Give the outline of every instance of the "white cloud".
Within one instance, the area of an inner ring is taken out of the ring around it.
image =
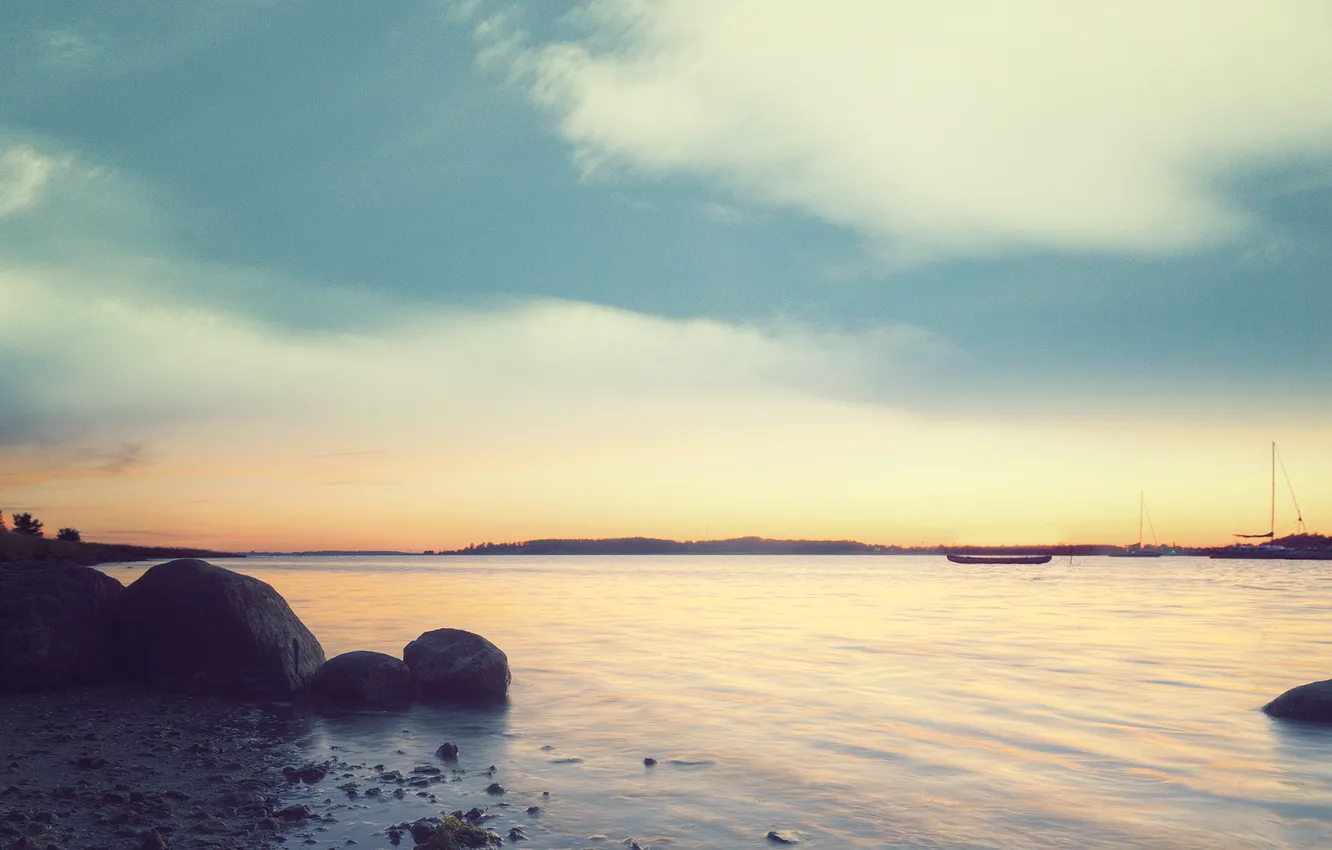
[[[12,215],[36,205],[42,200],[50,179],[61,163],[57,159],[44,155],[32,147],[25,145],[12,145],[0,151],[0,219]]]
[[[535,405],[582,406],[784,392],[836,398],[866,397],[912,379],[911,371],[947,353],[946,347],[924,331],[908,326],[887,326],[854,333],[822,332],[800,324],[761,327],[704,320],[675,321],[583,303],[547,301],[489,310],[438,310],[370,332],[298,333],[209,309],[151,300],[151,292],[133,292],[84,272],[77,278],[10,268],[0,271],[0,305],[23,305],[0,309],[0,351],[35,365],[16,402],[52,422],[154,423],[196,419],[359,416],[358,411],[399,409],[434,410],[476,404],[497,409]]]
[[[880,0],[727,0],[589,0],[569,19],[586,34],[578,39],[534,44],[505,12],[477,25],[481,59],[522,82],[536,102],[551,110],[587,173],[694,174],[753,200],[798,210],[858,230],[902,255],[981,254],[1015,247],[1170,252],[1233,237],[1251,223],[1219,184],[1237,169],[1332,153],[1332,7],[1321,0],[1257,0],[1150,2],[921,4]]]

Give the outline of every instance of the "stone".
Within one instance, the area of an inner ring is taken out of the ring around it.
[[[302,690],[325,660],[320,643],[273,588],[262,581],[195,559],[180,559],[153,566],[126,589],[119,607],[116,635],[123,666],[131,678],[144,683],[197,692],[236,696],[289,696]]]
[[[444,742],[436,751],[436,755],[442,759],[447,760],[457,760],[459,753],[459,748],[455,744],[448,742]]]
[[[654,766],[658,763],[656,759],[651,757],[645,757],[643,760],[643,765],[649,767]]]
[[[383,707],[403,706],[411,702],[415,693],[415,684],[410,669],[402,660],[384,653],[359,650],[341,654],[327,661],[318,669],[310,683],[310,693],[316,699],[323,702],[341,705]]]
[[[18,567],[0,567],[0,693],[40,691],[101,682],[113,677],[115,670],[110,638],[126,588],[113,578],[89,567],[69,565],[37,565]]]
[[[487,703],[501,701],[506,698],[511,676],[506,655],[492,643],[481,636],[462,630],[445,628],[426,632],[404,647],[403,659],[410,669],[424,699]]]
[[[1298,686],[1287,691],[1263,707],[1263,711],[1271,717],[1313,723],[1332,724],[1332,680],[1324,680]]]
[[[442,827],[442,821],[437,818],[424,818],[410,824],[409,830],[414,840],[418,844],[426,844]]]
[[[778,831],[774,830],[768,832],[765,837],[770,842],[776,844],[795,844],[800,843],[800,839],[795,833],[788,831]]]
[[[312,811],[308,806],[301,804],[294,804],[273,813],[273,817],[292,822],[310,819],[314,816]]]

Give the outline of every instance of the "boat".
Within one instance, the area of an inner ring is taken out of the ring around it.
[[[1234,534],[1236,538],[1243,540],[1266,540],[1259,544],[1239,543],[1213,551],[1210,557],[1214,559],[1308,560],[1332,560],[1332,546],[1308,545],[1309,536],[1288,474],[1273,441],[1271,445],[1271,471],[1269,529],[1266,533]],[[1275,541],[1275,472],[1279,462],[1296,512],[1295,534],[1282,540],[1304,539],[1307,545],[1287,546]]]
[[[947,559],[953,563],[966,564],[1044,564],[1051,561],[1052,555],[963,555],[950,553],[946,555]]]
[[[1145,508],[1145,499],[1143,494],[1140,490],[1139,540],[1136,547],[1130,547],[1114,552],[1109,553],[1109,557],[1133,557],[1137,558],[1160,557],[1161,553],[1153,525]],[[1153,534],[1154,549],[1143,549],[1143,522],[1145,516]]]

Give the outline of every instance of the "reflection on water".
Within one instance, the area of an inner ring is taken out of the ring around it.
[[[592,846],[628,838],[683,847],[761,845],[768,830],[796,831],[811,845],[881,847],[1332,847],[1332,733],[1274,722],[1256,709],[1291,685],[1332,675],[1326,612],[1332,604],[1332,574],[1321,564],[1167,558],[1145,564],[1104,559],[1015,567],[949,565],[942,558],[858,557],[417,558],[255,559],[227,564],[275,585],[332,655],[355,648],[395,653],[424,630],[450,625],[484,634],[509,654],[514,680],[509,707],[491,712],[419,707],[404,713],[312,716],[297,727],[313,759],[341,758],[346,778],[293,792],[339,808],[314,839],[332,847],[349,838],[380,847],[388,823],[453,809],[490,808],[495,829],[524,824],[532,848]],[[395,796],[348,798],[337,784],[378,782],[375,764],[402,771],[442,763],[433,753],[445,739],[460,744],[459,771]],[[127,582],[141,571],[115,568],[109,572]],[[491,781],[509,790],[502,798],[484,793]]]

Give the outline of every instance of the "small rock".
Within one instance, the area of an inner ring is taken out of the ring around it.
[[[514,826],[509,830],[508,835],[509,841],[519,841],[528,839],[525,832],[521,826]]]
[[[445,760],[457,760],[459,753],[459,748],[455,744],[448,742],[444,742],[436,751],[436,755]]]
[[[652,767],[658,763],[656,759],[651,757],[644,757],[643,762],[644,766]]]
[[[1311,723],[1332,724],[1332,680],[1324,680],[1298,686],[1287,691],[1263,707],[1263,711],[1272,717]]]
[[[305,783],[315,783],[323,779],[326,775],[324,770],[316,766],[308,766],[299,770],[297,773],[298,778]]]
[[[534,805],[530,806],[526,809],[526,813],[530,815],[535,815],[540,813],[542,809],[538,806]]]
[[[492,783],[485,788],[486,793],[494,795],[502,795],[507,791],[498,783]]]
[[[274,816],[280,819],[293,822],[308,819],[313,817],[313,812],[308,806],[301,804],[295,804],[274,812]]]
[[[772,843],[781,844],[796,844],[801,841],[794,833],[787,831],[781,832],[774,830],[766,833],[766,839]]]

